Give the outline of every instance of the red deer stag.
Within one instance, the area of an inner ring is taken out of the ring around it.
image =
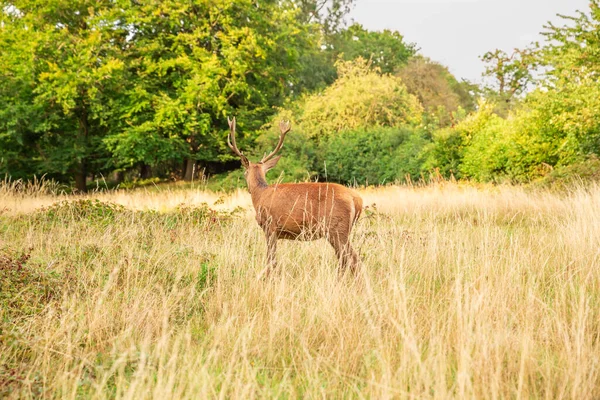
[[[282,121],[279,126],[281,134],[275,150],[264,156],[260,162],[252,164],[238,148],[236,142],[236,118],[228,119],[230,130],[228,137],[228,145],[235,154],[240,157],[248,187],[256,213],[256,220],[265,233],[267,244],[267,274],[276,267],[276,245],[278,239],[286,239],[313,240],[325,237],[333,247],[339,260],[343,272],[349,267],[353,272],[357,272],[360,261],[349,240],[352,227],[362,212],[362,199],[356,192],[339,184],[329,183],[304,183],[267,185],[265,174],[276,165],[281,156],[274,157],[282,147],[286,135],[291,129],[290,123]]]

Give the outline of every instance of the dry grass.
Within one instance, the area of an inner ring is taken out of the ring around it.
[[[204,190],[205,185],[197,185],[191,188],[187,185],[176,184],[153,186],[138,189],[134,191],[122,190],[99,192],[93,192],[89,194],[74,196],[67,194],[50,181],[38,181],[34,183],[23,184],[19,181],[0,181],[0,209],[7,213],[15,214],[32,212],[42,207],[47,207],[59,201],[67,201],[93,199],[122,205],[132,210],[154,210],[162,212],[172,210],[181,204],[194,205],[205,203],[218,210],[230,210],[239,207],[251,208],[252,204],[249,196],[246,191],[238,191],[228,194],[212,192]]]
[[[481,188],[444,185],[418,189],[396,187],[362,192],[366,204],[376,203],[359,222],[353,239],[365,263],[361,279],[338,278],[334,253],[324,241],[305,243],[287,242],[279,246],[280,273],[269,281],[255,280],[265,258],[265,241],[251,214],[229,217],[219,213],[203,217],[193,212],[170,211],[178,204],[215,203],[222,195],[191,190],[117,192],[90,196],[138,210],[159,210],[167,213],[133,212],[119,209],[102,215],[67,212],[33,212],[35,208],[55,202],[57,197],[34,192],[22,197],[7,188],[0,195],[0,270],[16,271],[15,295],[4,300],[0,321],[0,397],[117,398],[415,398],[560,398],[587,399],[600,398],[600,187],[576,190],[570,193],[528,192],[518,188]],[[248,196],[243,191],[217,202],[223,209],[250,205]]]

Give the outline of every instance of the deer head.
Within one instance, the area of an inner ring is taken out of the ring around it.
[[[291,130],[291,125],[289,121],[281,121],[279,125],[280,133],[278,144],[272,152],[267,155],[265,154],[261,160],[257,163],[250,162],[246,156],[241,152],[237,146],[235,137],[236,131],[236,120],[234,116],[233,120],[228,118],[230,130],[228,137],[228,145],[234,153],[240,157],[244,170],[244,174],[249,188],[251,192],[258,187],[263,187],[267,185],[265,177],[267,172],[271,169],[275,167],[281,156],[274,156],[282,149],[286,134]]]

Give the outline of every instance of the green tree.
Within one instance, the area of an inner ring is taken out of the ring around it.
[[[301,22],[304,28],[310,29],[317,45],[303,46],[298,49],[299,55],[299,65],[294,71],[295,83],[292,92],[293,97],[305,92],[312,92],[321,90],[332,83],[337,78],[335,64],[339,55],[338,51],[332,50],[332,43],[346,27],[346,17],[354,4],[355,0],[292,0],[292,4],[298,8],[297,15],[297,20]]]
[[[394,153],[404,140],[404,134],[420,124],[423,110],[416,97],[408,93],[400,78],[379,72],[377,68],[372,68],[366,60],[360,58],[354,61],[338,61],[338,79],[323,91],[305,96],[279,112],[259,139],[259,153],[268,150],[277,140],[276,124],[282,119],[291,120],[293,128],[282,151],[282,161],[275,173],[286,172],[286,179],[303,179],[316,176],[342,182],[368,182],[378,183],[402,177],[415,169],[409,166],[398,176],[400,170],[398,166],[407,164],[392,157],[398,165],[391,163],[388,155],[377,153],[377,147],[385,148]],[[381,155],[377,160],[373,158],[376,153]],[[350,155],[356,150],[356,158]],[[344,145],[346,138],[350,144]]]
[[[191,3],[177,1],[134,5],[125,15],[125,23],[130,29],[130,43],[126,55],[128,70],[133,83],[127,90],[127,101],[122,110],[127,127],[123,131],[104,140],[122,166],[128,167],[138,164],[157,165],[169,160],[187,158],[186,178],[191,178],[195,164],[224,161],[223,133],[226,128],[225,117],[234,113],[239,117],[241,131],[252,134],[272,112],[272,106],[281,104],[298,82],[293,71],[300,66],[300,48],[317,47],[310,26],[302,26],[297,21],[298,9],[285,2],[266,2],[259,7],[253,1],[213,1],[204,0]]]
[[[436,119],[439,125],[443,127],[449,125],[455,121],[454,114],[461,109],[472,112],[475,108],[476,86],[465,81],[460,82],[449,72],[447,67],[421,56],[415,56],[410,59],[407,65],[402,68],[398,73],[409,92],[417,97],[423,106],[426,112]]]
[[[9,82],[19,88],[21,93],[13,99],[3,86],[2,101],[10,109],[23,107],[24,100],[29,99],[32,104],[22,113],[4,116],[4,136],[10,136],[24,147],[23,151],[28,152],[33,172],[73,176],[78,190],[85,191],[88,172],[104,170],[110,158],[102,143],[102,138],[114,128],[112,104],[115,95],[118,91],[123,64],[119,57],[118,49],[111,40],[113,28],[107,18],[114,4],[110,2],[72,1],[50,1],[42,2],[25,0],[3,3],[3,22],[0,35],[5,45],[3,59],[10,60],[2,69]],[[21,66],[9,62],[15,57],[26,64]],[[17,131],[9,127],[21,127]]]
[[[545,83],[550,84],[570,81],[574,79],[578,80],[582,78],[589,80],[598,79],[600,72],[600,0],[589,0],[589,12],[579,11],[573,16],[560,15],[564,23],[560,26],[549,22],[545,27],[545,31],[541,33],[546,37],[546,42],[539,46],[538,61],[545,69],[546,75],[549,79]]]
[[[364,127],[381,126],[417,125],[421,120],[422,108],[417,98],[409,94],[400,78],[380,73],[377,69],[372,69],[366,60],[360,58],[353,62],[339,61],[338,66],[338,79],[321,93],[309,96],[302,100],[301,114],[298,118],[304,130],[314,137],[323,138],[343,130],[351,130]]]
[[[259,4],[251,0],[210,0],[150,2],[125,2],[70,0],[19,0],[2,2],[0,86],[0,144],[4,153],[0,157],[0,171],[23,177],[36,173],[46,173],[63,180],[73,177],[79,190],[85,190],[87,176],[117,169],[160,167],[177,163],[179,169],[186,158],[188,178],[196,163],[219,164],[231,159],[223,143],[226,116],[237,114],[241,128],[248,135],[240,142],[253,141],[256,131],[288,97],[299,95],[310,86],[321,84],[310,80],[307,57],[321,53],[322,29],[316,24],[305,23],[297,1],[266,1]]]
[[[562,16],[564,25],[547,24],[545,33],[546,41],[539,46],[536,55],[536,63],[543,67],[543,78],[539,83],[541,88],[529,94],[511,122],[510,126],[512,131],[508,149],[507,171],[516,180],[531,180],[547,174],[554,168],[582,162],[600,154],[600,86],[599,82],[600,42],[600,5],[598,0],[592,0],[588,12],[579,12],[574,16]]]
[[[324,35],[329,35],[334,34],[344,27],[346,15],[350,12],[355,0],[295,0],[294,3],[300,10],[300,17],[303,23],[312,24],[318,24],[322,29]]]
[[[409,59],[416,54],[417,49],[415,44],[405,42],[403,37],[399,32],[390,30],[376,31],[372,31],[366,30],[361,24],[356,23],[340,31],[331,38],[331,51],[336,59],[339,55],[345,60],[350,61],[360,57],[370,61],[372,66],[378,68],[382,73],[387,74],[395,73],[408,62]]]
[[[532,50],[524,50],[516,49],[510,54],[498,49],[482,55],[482,60],[485,64],[484,78],[487,78],[487,83],[485,87],[488,99],[497,103],[497,112],[502,115],[506,115],[513,107],[517,99],[526,92],[528,88],[533,82],[533,72],[536,62]]]
[[[35,163],[27,153],[33,148],[38,136],[35,128],[42,124],[43,110],[34,101],[35,75],[32,61],[34,57],[33,46],[29,44],[30,35],[23,28],[23,22],[16,13],[4,8],[0,19],[0,80],[0,175],[6,174],[15,178],[26,178],[36,173],[37,169]]]

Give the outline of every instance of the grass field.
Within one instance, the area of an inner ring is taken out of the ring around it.
[[[511,187],[471,187],[448,183],[421,188],[393,187],[360,191],[369,208],[356,226],[353,241],[363,260],[364,271],[358,279],[338,277],[334,252],[325,241],[280,243],[278,257],[281,271],[269,280],[256,280],[266,256],[264,236],[253,219],[249,197],[244,191],[224,195],[174,187],[94,194],[84,197],[54,196],[34,188],[28,191],[4,184],[0,191],[0,397],[17,398],[278,398],[548,398],[592,399],[600,397],[600,186],[557,193]]]

